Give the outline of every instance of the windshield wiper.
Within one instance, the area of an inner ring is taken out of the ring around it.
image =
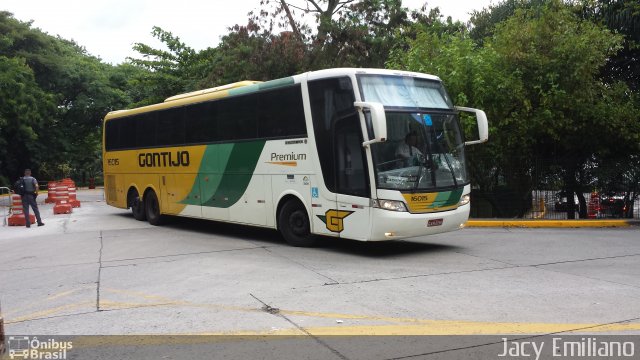
[[[430,166],[431,183],[432,187],[436,186],[435,162],[433,158],[433,154],[431,150],[431,144],[429,140],[429,136],[425,136],[425,144],[423,150],[424,154],[427,154],[424,158],[425,162],[429,161],[428,162]],[[420,164],[414,189],[415,191],[418,187],[420,182],[420,178],[424,167],[426,168],[425,164]]]
[[[446,155],[446,154],[443,153],[441,156],[443,156],[451,173],[455,188],[456,187],[458,186],[457,181],[455,175],[455,171],[454,171],[450,161]]]
[[[450,172],[452,176],[453,182],[455,187],[457,187],[457,181],[455,176],[455,172],[452,165],[440,143],[438,140],[437,135],[435,138],[435,142],[440,154],[440,157],[444,157],[445,161]],[[444,129],[443,131],[442,136],[444,136]]]
[[[445,158],[445,162],[452,177],[453,182],[455,187],[459,186],[458,185],[452,165],[450,161],[446,155],[440,143],[436,134],[433,126],[424,126],[429,130],[426,132],[428,136],[425,137],[425,143],[424,150],[427,155],[428,153],[428,161],[430,166],[431,172],[431,178],[432,186],[435,187],[437,186],[436,181],[436,170],[435,156],[432,150],[432,146],[436,147],[436,151],[443,157]],[[415,188],[418,188],[420,176],[422,172],[422,167],[421,165],[418,174],[418,178],[416,182]],[[431,144],[431,139],[432,139],[435,144]]]

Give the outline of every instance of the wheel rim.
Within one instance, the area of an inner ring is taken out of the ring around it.
[[[134,212],[140,212],[141,208],[140,198],[138,197],[136,197],[133,203],[132,207]]]
[[[293,233],[298,236],[305,236],[308,232],[308,222],[305,214],[301,210],[297,210],[292,213],[289,218],[289,222],[290,228]]]

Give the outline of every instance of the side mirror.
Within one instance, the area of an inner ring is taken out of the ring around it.
[[[481,110],[473,108],[462,107],[456,106],[455,109],[459,111],[474,113],[476,116],[479,138],[478,140],[469,141],[465,142],[465,145],[471,145],[483,143],[488,140],[488,121],[485,112]]]
[[[387,130],[386,117],[383,104],[374,102],[354,102],[354,106],[360,111],[368,110],[370,115],[369,120],[365,114],[366,127],[368,131],[368,140],[363,142],[363,146],[367,146],[371,144],[386,141],[387,137]]]

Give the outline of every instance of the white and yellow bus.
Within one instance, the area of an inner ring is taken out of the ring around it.
[[[483,111],[475,109],[454,107],[439,78],[431,75],[393,70],[344,68],[316,71],[267,82],[243,82],[171,97],[161,103],[135,109],[110,112],[104,119],[103,157],[107,204],[124,209],[131,208],[135,218],[158,226],[165,215],[183,216],[278,229],[286,241],[295,246],[311,246],[321,235],[366,241],[393,240],[451,231],[463,227],[469,216],[470,184],[465,161],[465,145],[487,141],[489,124]],[[479,134],[475,140],[465,142],[458,117],[460,111],[474,113]]]

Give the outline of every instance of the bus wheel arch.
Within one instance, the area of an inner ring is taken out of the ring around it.
[[[311,225],[309,212],[299,197],[289,194],[281,198],[278,204],[276,215],[277,228],[283,237],[290,245],[300,247],[306,247],[315,246],[317,239],[311,232]]]
[[[157,195],[154,189],[150,187],[144,191],[143,201],[146,218],[149,223],[154,226],[163,224],[164,217],[160,210],[160,203]]]
[[[138,191],[136,187],[132,185],[129,189],[127,193],[127,207],[130,208],[135,219],[141,221],[146,221],[146,215],[145,208],[143,200],[140,196]]]

